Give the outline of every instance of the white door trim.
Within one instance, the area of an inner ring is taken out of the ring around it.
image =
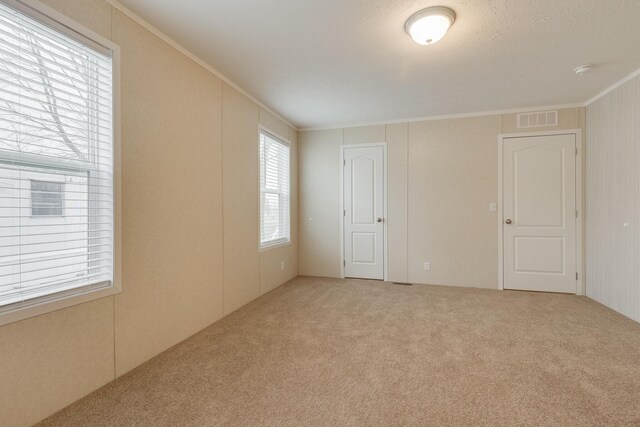
[[[503,226],[504,222],[503,201],[503,151],[505,138],[506,139],[541,136],[564,135],[575,135],[577,151],[576,162],[576,208],[578,216],[576,222],[576,269],[579,274],[576,283],[576,295],[585,295],[585,287],[583,261],[583,225],[584,221],[583,194],[583,173],[582,169],[583,157],[583,142],[581,129],[564,130],[539,132],[528,132],[504,134],[498,135],[498,238],[498,289],[504,290],[504,255]]]
[[[345,160],[344,153],[345,149],[354,148],[379,147],[383,147],[384,165],[384,186],[383,190],[384,206],[383,239],[384,237],[384,260],[383,264],[384,274],[384,281],[388,281],[388,235],[388,213],[387,206],[388,194],[387,196],[388,166],[387,142],[382,142],[378,143],[349,144],[340,146],[340,209],[339,213],[340,223],[340,277],[345,279],[345,253],[344,230],[344,212],[345,208],[344,203],[344,164]]]

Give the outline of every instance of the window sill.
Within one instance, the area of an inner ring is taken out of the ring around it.
[[[264,245],[259,247],[259,253],[266,252],[272,250],[292,245],[290,240],[288,241],[277,241],[273,243]]]
[[[113,286],[90,289],[76,293],[56,297],[52,294],[50,299],[36,301],[32,304],[5,310],[4,312],[0,307],[0,326],[5,325],[67,308],[120,293],[120,287],[111,285]]]

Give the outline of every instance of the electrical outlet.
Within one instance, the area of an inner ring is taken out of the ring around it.
[[[284,271],[285,267],[285,262],[283,261],[281,261],[281,271]]]
[[[431,269],[431,263],[429,261],[425,261],[427,262],[424,262],[424,270],[426,271],[430,271]]]

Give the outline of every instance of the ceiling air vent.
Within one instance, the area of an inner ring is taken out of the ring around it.
[[[517,115],[517,128],[528,128],[543,127],[558,126],[558,111],[556,110],[554,111],[535,112],[529,113],[522,113]]]

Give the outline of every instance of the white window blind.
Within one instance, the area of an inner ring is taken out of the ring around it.
[[[286,243],[290,241],[290,147],[287,143],[264,131],[260,131],[260,248]]]
[[[113,169],[113,88],[112,52],[18,2],[3,0],[0,4],[0,312],[59,297],[113,285],[114,249]]]

